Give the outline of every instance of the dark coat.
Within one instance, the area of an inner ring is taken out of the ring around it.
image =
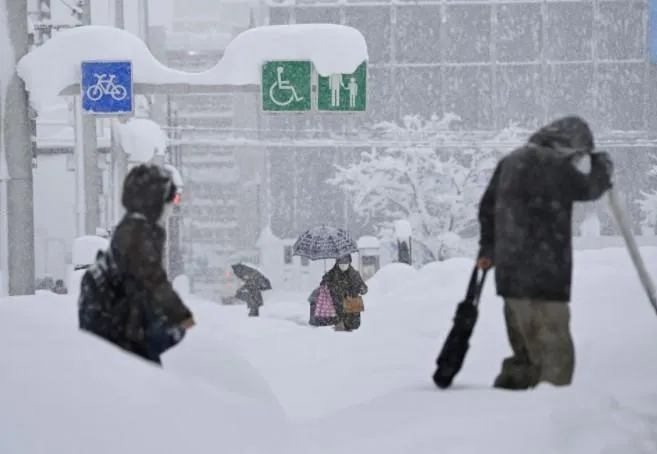
[[[166,235],[164,229],[157,224],[163,214],[165,202],[170,200],[175,187],[171,182],[169,175],[156,166],[141,165],[132,169],[124,181],[122,202],[127,213],[113,232],[109,250],[99,253],[96,263],[89,267],[82,278],[79,302],[79,318],[80,328],[93,333],[148,360],[159,363],[161,354],[179,342],[185,333],[181,323],[192,318],[192,313],[184,304],[171,285],[163,266],[163,258]]]
[[[130,214],[125,216],[114,232],[109,251],[99,253],[97,261],[87,269],[82,279],[79,301],[79,321],[81,329],[91,332],[140,357],[159,364],[161,354],[178,343],[186,332],[178,325],[192,317],[191,311],[186,307],[172,287],[162,266],[162,256],[164,240],[164,232],[162,228],[147,221],[143,216]]]
[[[569,301],[571,296],[572,260],[572,214],[574,202],[597,200],[611,185],[612,165],[606,153],[593,153],[593,136],[587,124],[577,117],[567,117],[544,127],[532,136],[526,145],[512,152],[500,161],[480,202],[479,217],[481,236],[479,257],[489,257],[496,268],[497,294],[506,298],[524,298],[549,301]],[[574,165],[574,160],[591,152],[591,170],[589,174],[581,173]]]
[[[329,288],[335,307],[338,318],[343,321],[347,329],[357,329],[360,325],[360,314],[344,314],[342,302],[348,297],[353,297],[366,294],[368,289],[359,272],[351,266],[344,272],[340,270],[337,264],[323,276],[321,284],[326,284]]]
[[[240,299],[245,302],[249,308],[258,308],[264,305],[264,301],[262,292],[258,286],[254,283],[250,281],[246,281],[245,284],[238,289],[235,294],[236,298]]]

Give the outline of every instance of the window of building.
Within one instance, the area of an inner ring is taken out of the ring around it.
[[[336,165],[339,164],[340,156],[335,148],[305,148],[299,150],[296,159],[298,169],[303,169],[297,176],[297,191],[295,205],[296,210],[295,217],[299,229],[306,228],[321,224],[344,225],[344,192],[339,188],[326,182],[336,174]]]
[[[506,127],[512,122],[531,129],[537,128],[543,122],[544,118],[542,99],[541,66],[532,64],[520,65],[514,65],[497,66],[496,90],[498,109],[498,127],[502,128]]]
[[[396,61],[404,63],[439,63],[441,59],[440,29],[441,25],[440,6],[436,5],[406,5],[397,7],[397,21],[395,29],[396,49]]]
[[[540,59],[540,49],[542,25],[541,3],[519,3],[517,4],[500,4],[497,8],[497,37],[496,46],[497,60],[501,62],[519,62],[536,61]]]
[[[271,190],[272,214],[272,228],[278,235],[282,235],[286,237],[297,235],[299,233],[294,231],[294,212],[295,180],[297,177],[295,173],[295,164],[294,162],[296,154],[293,149],[277,148],[271,148],[269,152]]]
[[[490,58],[491,26],[491,6],[482,4],[476,6],[457,4],[446,6],[446,23],[442,25],[446,27],[447,42],[445,45],[446,61],[454,63],[475,62],[488,62]]]
[[[593,9],[592,2],[560,2],[547,2],[547,41],[546,51],[548,59],[554,61],[583,61],[592,59],[592,47],[591,43],[593,27]]]
[[[492,129],[493,125],[491,74],[491,65],[482,65],[480,66],[456,66],[446,68],[443,89],[445,93],[445,113],[455,113],[461,117],[464,129]]]
[[[554,118],[566,115],[576,114],[586,118],[595,116],[593,105],[594,94],[593,89],[593,65],[586,63],[570,63],[566,64],[550,64],[548,70],[546,88],[548,94],[547,99],[547,108],[548,118]]]
[[[269,25],[286,25],[290,23],[290,9],[286,7],[269,7]]]
[[[308,23],[323,23],[340,24],[340,12],[339,7],[295,7],[295,23],[299,24]]]
[[[437,66],[432,67],[425,67],[397,68],[397,80],[400,86],[399,95],[399,104],[400,116],[409,115],[420,115],[425,118],[429,118],[434,114],[441,116],[442,112],[441,94],[442,90],[441,81],[441,68]]]
[[[396,103],[396,97],[397,91],[392,89],[390,80],[391,74],[391,69],[387,68],[369,68],[368,83],[369,87],[368,92],[368,100],[367,117],[370,122],[375,123],[383,121],[390,121],[395,119]]]
[[[644,23],[644,8],[645,2],[627,0],[622,2],[614,1],[598,1],[598,13],[596,21],[597,44],[596,48],[597,58],[612,60],[639,59],[644,57],[646,49]]]
[[[391,7],[388,5],[383,6],[345,6],[345,18],[346,24],[355,28],[363,33],[368,45],[368,50],[370,59],[370,63],[390,62],[391,27],[390,12]]]
[[[641,63],[605,63],[598,66],[597,106],[596,112],[599,116],[599,125],[605,129],[626,130],[640,130],[644,128],[643,102],[645,65]]]

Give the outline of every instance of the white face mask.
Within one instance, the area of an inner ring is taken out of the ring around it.
[[[348,264],[339,264],[338,266],[340,270],[344,272],[345,271],[349,268],[350,265]]]

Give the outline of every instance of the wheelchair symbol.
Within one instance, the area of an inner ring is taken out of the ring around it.
[[[295,88],[291,85],[289,80],[284,80],[283,78],[284,66],[277,66],[276,70],[277,74],[277,81],[273,84],[271,86],[269,90],[269,96],[272,102],[280,107],[284,107],[294,102],[302,101],[304,97],[298,95]],[[281,92],[288,92],[287,97],[281,102],[281,98],[277,98],[276,94],[281,95]]]
[[[110,95],[115,101],[121,101],[127,97],[127,91],[124,86],[114,81],[116,77],[115,75],[101,74],[93,74],[96,79],[96,83],[88,87],[86,91],[87,97],[92,101],[97,101],[106,95]]]

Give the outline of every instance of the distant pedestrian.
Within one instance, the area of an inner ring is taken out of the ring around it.
[[[345,309],[345,304],[348,299],[362,299],[362,295],[366,294],[368,289],[359,272],[351,266],[352,261],[352,257],[348,254],[336,260],[335,266],[323,276],[320,286],[324,285],[328,286],[334,304],[337,315],[337,322],[335,326],[336,331],[352,331],[358,329],[361,324],[361,316],[360,312],[351,312]]]

